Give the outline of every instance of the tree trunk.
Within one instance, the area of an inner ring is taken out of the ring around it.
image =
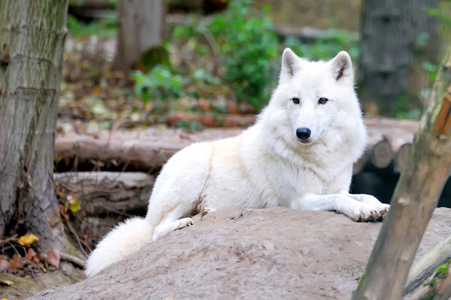
[[[141,55],[150,48],[161,44],[164,37],[165,29],[166,4],[165,0],[120,0],[118,7],[118,20],[119,26],[118,37],[117,52],[114,64],[115,69],[127,72],[133,68],[137,68]]]
[[[64,234],[54,189],[53,172],[55,126],[60,83],[62,74],[63,51],[66,31],[67,0],[42,0],[38,1],[20,0],[0,0],[0,163],[0,236],[10,235],[14,233],[22,234],[28,231],[40,237],[42,248],[62,248]]]
[[[432,213],[436,206],[443,188],[451,172],[451,48],[449,48],[436,79],[428,108],[424,114],[415,135],[414,142],[409,154],[408,163],[405,167],[394,193],[390,210],[379,235],[369,260],[366,270],[353,299],[400,299],[405,285],[410,266]]]
[[[438,59],[437,54],[439,45],[437,29],[438,22],[437,17],[428,15],[427,10],[437,8],[437,0],[364,0],[362,6],[361,29],[361,56],[359,64],[359,79],[361,86],[360,98],[362,99],[364,110],[374,113],[379,113],[383,115],[393,116],[396,112],[397,107],[403,109],[409,109],[409,106],[421,105],[417,96],[422,89],[428,86],[424,71],[420,65],[424,60],[434,62]],[[405,103],[400,103],[403,99]]]

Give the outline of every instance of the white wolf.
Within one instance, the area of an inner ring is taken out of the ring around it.
[[[349,195],[353,163],[361,156],[366,144],[366,134],[357,97],[354,90],[352,63],[349,54],[343,51],[330,61],[310,62],[300,58],[287,48],[283,53],[279,84],[273,93],[269,104],[260,114],[255,124],[238,136],[211,142],[197,143],[187,147],[174,155],[163,168],[156,181],[149,203],[147,216],[143,218],[133,218],[118,226],[101,241],[88,259],[86,275],[90,277],[108,266],[139,250],[143,246],[164,236],[173,231],[192,224],[191,216],[205,207],[220,208],[231,206],[242,208],[260,208],[283,206],[299,210],[330,210],[342,213],[356,221],[378,221],[390,206],[369,195]]]

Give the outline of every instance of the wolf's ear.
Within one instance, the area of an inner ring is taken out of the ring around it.
[[[301,60],[290,48],[286,48],[283,52],[282,57],[282,64],[280,78],[281,80],[284,79],[293,77],[298,70],[300,69],[301,65]]]
[[[337,56],[330,61],[332,71],[337,82],[338,81],[350,81],[352,85],[353,83],[353,72],[352,63],[351,59],[349,55],[346,51],[342,51],[337,54]]]

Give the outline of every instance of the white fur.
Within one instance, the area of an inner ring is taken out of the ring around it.
[[[191,223],[190,217],[204,207],[222,208],[228,206],[243,208],[260,208],[283,206],[301,210],[332,210],[342,213],[356,221],[376,220],[388,209],[388,205],[380,203],[375,197],[367,195],[352,195],[348,193],[351,180],[353,163],[361,156],[366,144],[366,134],[357,97],[353,87],[353,73],[351,60],[348,54],[342,51],[331,61],[310,62],[297,57],[289,48],[282,54],[282,67],[279,84],[272,96],[269,104],[259,116],[257,123],[238,136],[213,142],[193,144],[177,153],[167,162],[157,179],[149,204],[146,219],[134,218],[118,226],[101,241],[88,260],[86,274],[90,277],[108,266],[139,250],[143,246]],[[304,142],[296,137],[297,128],[310,128],[311,137]],[[324,104],[319,104],[317,100],[323,97],[330,100]],[[294,104],[292,98],[299,98],[300,104]]]

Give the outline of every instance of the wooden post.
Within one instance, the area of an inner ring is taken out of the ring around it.
[[[409,154],[408,163],[405,167],[397,186],[391,203],[391,207],[372,252],[364,275],[361,279],[358,289],[353,295],[353,299],[397,299],[401,298],[411,264],[424,232],[444,186],[451,172],[451,48],[449,48],[438,72],[429,104],[415,133],[414,142]]]

